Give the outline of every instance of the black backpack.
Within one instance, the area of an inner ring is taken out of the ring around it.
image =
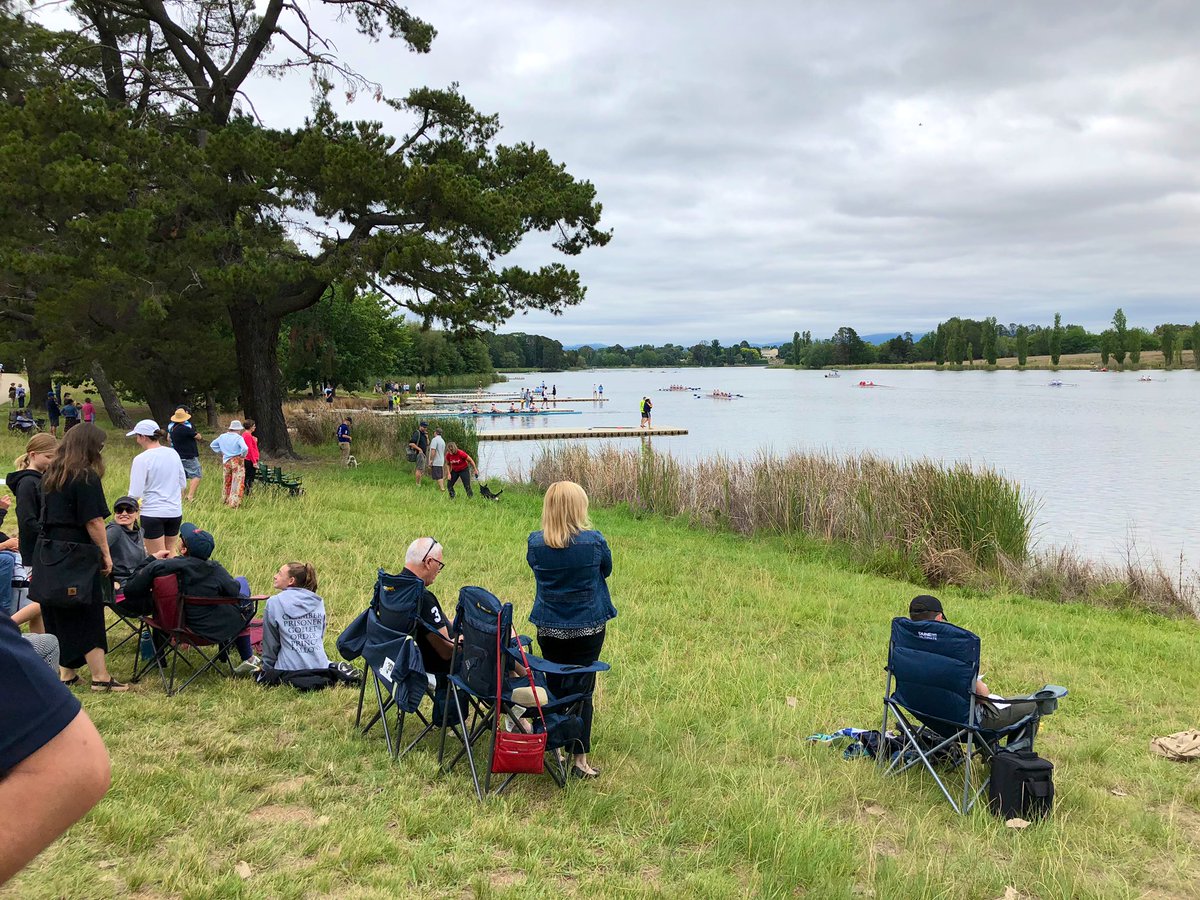
[[[1053,764],[1048,760],[1042,759],[1034,751],[1001,751],[994,756],[991,762],[991,776],[989,786],[989,808],[1004,819],[1019,818],[1030,820],[1050,815],[1054,797]]]

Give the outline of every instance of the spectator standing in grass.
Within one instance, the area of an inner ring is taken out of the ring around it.
[[[16,388],[16,401],[18,409],[23,409],[26,404],[26,399],[27,395],[25,386],[22,384],[18,384]]]
[[[425,420],[420,420],[418,430],[412,434],[408,447],[410,460],[415,463],[415,483],[420,485],[427,463],[427,457],[429,445],[428,424]]]
[[[612,554],[602,534],[592,528],[588,515],[588,496],[580,485],[565,480],[551,484],[545,495],[541,529],[528,537],[527,561],[535,577],[536,597],[528,620],[537,627],[537,637],[542,656],[549,661],[564,664],[589,665],[598,660],[604,642],[607,621],[617,616],[606,581],[612,570]],[[582,707],[583,735],[574,750],[575,760],[571,775],[578,778],[596,778],[600,772],[588,762],[593,711],[590,697]],[[579,686],[579,676],[547,675],[547,685],[553,695],[561,696],[583,687],[594,688],[594,675],[583,676],[588,684]]]
[[[0,860],[0,887],[99,802],[109,787],[111,777],[109,758],[99,734],[76,698],[60,684],[12,623],[0,617],[0,683],[5,686],[0,695],[0,797]]]
[[[60,421],[61,410],[53,390],[47,392],[46,403],[46,408],[48,420],[51,427],[52,434],[56,439],[58,436],[58,429]]]
[[[341,455],[343,465],[347,465],[351,454],[352,437],[351,433],[352,421],[350,417],[346,415],[337,427],[336,432],[336,439]]]
[[[81,407],[82,421],[89,424],[94,424],[95,416],[95,408],[89,395],[85,395],[83,403]]]
[[[172,417],[168,430],[171,446],[179,456],[187,478],[187,502],[193,502],[202,476],[202,469],[197,442],[202,437],[190,421],[191,415],[184,407],[178,407]]]
[[[10,404],[16,407],[17,401],[17,397],[16,382],[10,382],[8,393]]]
[[[247,453],[245,461],[245,493],[248,497],[251,492],[256,476],[256,471],[260,456],[257,440],[254,434],[256,423],[250,419],[246,419],[243,423],[244,428],[243,439],[247,446]]]
[[[445,465],[446,443],[443,436],[443,428],[435,428],[434,436],[429,445],[429,463],[431,476],[437,484],[439,492],[445,491]]]
[[[455,442],[448,442],[445,459],[449,469],[448,493],[450,498],[454,499],[456,495],[454,489],[455,483],[461,481],[469,498],[473,498],[471,479],[472,472],[478,477],[477,465],[474,460],[466,451],[460,450]]]
[[[140,499],[141,523],[148,555],[157,555],[164,551],[174,556],[183,515],[182,497],[187,485],[186,475],[177,451],[161,444],[165,434],[152,419],[143,419],[126,436],[134,438],[143,451],[134,458],[131,468],[128,495]]]
[[[18,548],[22,561],[23,571],[28,571],[32,566],[37,539],[41,534],[42,482],[43,474],[54,458],[58,449],[58,442],[52,435],[43,433],[32,436],[26,445],[26,452],[14,461],[15,471],[8,474],[5,481],[17,501]],[[16,611],[22,621],[28,621],[32,632],[40,633],[45,630],[38,603],[30,603],[22,610],[19,597]]]
[[[221,454],[224,475],[222,502],[233,508],[239,508],[243,495],[245,472],[244,462],[248,449],[242,434],[244,430],[243,424],[235,418],[230,424],[227,431],[211,442],[210,447],[214,452]]]
[[[103,601],[105,579],[110,576],[112,565],[105,529],[105,520],[110,514],[102,488],[104,432],[92,424],[68,430],[56,456],[47,468],[43,481],[43,535],[48,540],[94,545],[100,550],[98,567],[66,574],[92,577],[90,595],[85,603],[65,605],[69,598],[43,598],[41,610],[48,632],[58,639],[61,654],[60,677],[69,685],[80,681],[76,669],[86,665],[91,674],[91,690],[98,692],[125,692],[129,687],[110,676],[106,664],[107,642]],[[39,578],[49,577],[42,554],[34,554],[31,585],[36,589]]]
[[[61,410],[64,423],[64,434],[80,423],[80,412],[70,395],[67,395]]]

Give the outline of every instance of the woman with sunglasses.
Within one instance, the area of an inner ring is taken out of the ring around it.
[[[138,519],[139,511],[138,501],[133,496],[123,496],[114,503],[113,521],[106,526],[106,538],[113,563],[112,576],[118,596],[123,589],[124,583],[149,556]]]
[[[542,530],[531,533],[528,539],[527,560],[534,574],[537,594],[528,620],[536,626],[540,653],[548,661],[564,664],[589,665],[598,660],[605,637],[607,621],[617,615],[605,580],[612,572],[612,554],[603,535],[592,527],[588,515],[588,496],[580,485],[565,480],[551,484],[544,498]],[[593,711],[591,692],[594,688],[595,674],[565,677],[547,674],[547,686],[555,697],[580,690],[580,681],[586,679],[588,698],[582,706],[583,736],[576,744],[572,777],[595,778],[600,772],[588,762]]]

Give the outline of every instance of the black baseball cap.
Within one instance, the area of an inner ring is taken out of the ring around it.
[[[140,507],[137,499],[129,495],[118,498],[113,505],[114,511],[118,510],[123,507],[129,507],[135,512],[139,511]]]
[[[920,613],[945,614],[939,599],[931,595],[918,595],[911,600],[909,610],[910,618]]]

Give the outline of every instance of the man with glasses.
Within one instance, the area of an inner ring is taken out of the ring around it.
[[[444,567],[442,543],[432,537],[422,537],[413,541],[406,552],[404,569],[400,574],[396,590],[382,596],[378,613],[380,624],[395,631],[408,631],[413,624],[404,610],[413,608],[414,603],[425,626],[417,628],[415,634],[426,671],[435,676],[437,683],[435,713],[435,724],[440,724],[446,689],[446,679],[453,650],[449,634],[450,619],[444,613],[437,598],[429,589]]]

